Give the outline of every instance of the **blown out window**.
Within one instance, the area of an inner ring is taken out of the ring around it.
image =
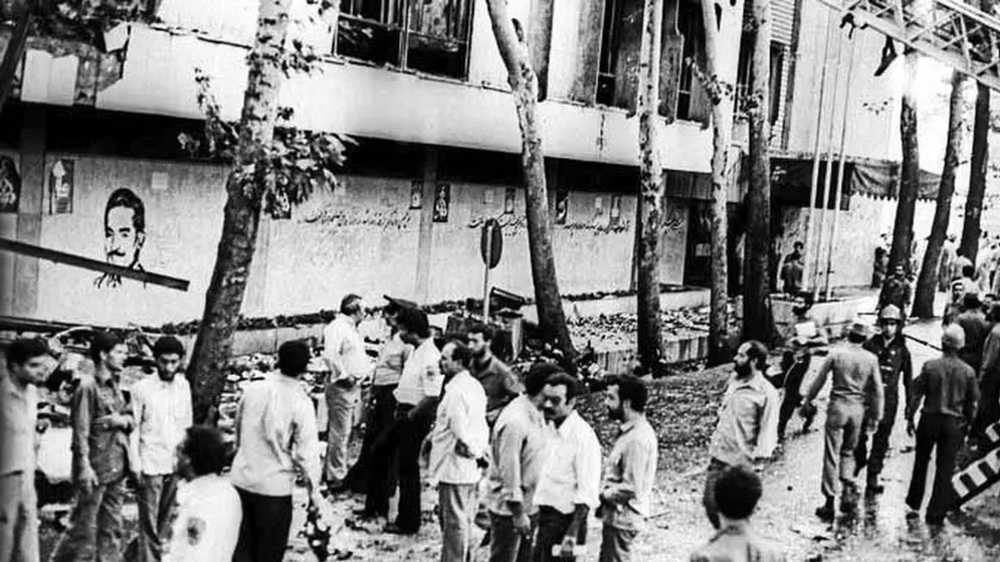
[[[388,65],[460,79],[466,78],[471,16],[472,0],[341,0],[339,20],[333,49],[336,54],[382,65]]]

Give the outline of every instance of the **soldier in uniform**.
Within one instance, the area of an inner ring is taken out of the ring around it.
[[[884,413],[872,439],[870,454],[868,450],[868,435],[863,433],[860,437],[855,453],[856,463],[856,476],[867,465],[866,495],[875,495],[884,492],[884,486],[878,482],[889,446],[889,441],[898,410],[898,391],[900,380],[903,384],[906,403],[910,400],[912,388],[912,361],[902,333],[901,314],[898,308],[893,305],[888,305],[881,310],[879,317],[880,333],[868,340],[862,347],[877,356],[884,390]]]
[[[908,280],[903,266],[899,265],[895,269],[892,275],[885,282],[882,288],[879,299],[879,310],[890,304],[895,305],[901,312],[904,318],[912,296],[910,284]]]

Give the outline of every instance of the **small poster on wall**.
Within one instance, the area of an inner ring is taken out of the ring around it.
[[[68,214],[73,212],[74,174],[74,161],[66,159],[60,159],[55,162],[50,170],[49,181],[49,214]]]
[[[409,209],[422,209],[423,185],[423,181],[413,181],[411,185],[410,202]]]
[[[433,220],[435,222],[448,222],[450,207],[450,184],[438,184],[435,193]]]
[[[555,224],[560,225],[565,225],[568,217],[568,191],[556,191],[555,200]]]
[[[504,214],[513,215],[515,210],[516,194],[516,190],[512,188],[505,189],[504,206]]]
[[[618,226],[621,218],[621,195],[612,195],[610,198],[609,221],[609,226]]]
[[[21,185],[21,180],[13,159],[7,156],[0,156],[0,213],[17,213],[19,205]]]

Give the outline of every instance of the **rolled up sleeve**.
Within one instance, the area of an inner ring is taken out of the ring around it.
[[[501,483],[501,487],[499,495],[501,501],[524,503],[521,457],[527,434],[519,424],[507,424],[496,435],[496,457],[494,461],[497,465]]]
[[[72,449],[74,464],[78,471],[83,471],[91,468],[89,456],[89,439],[93,414],[93,403],[95,399],[96,390],[92,384],[82,383],[74,393],[71,405],[72,441]]]
[[[312,404],[307,396],[303,396],[296,407],[293,440],[293,457],[294,461],[306,475],[312,488],[319,487],[321,476],[320,449],[319,445],[316,419]]]
[[[582,436],[575,455],[575,461],[577,472],[577,486],[572,502],[577,505],[586,505],[593,509],[599,505],[599,501],[601,470],[601,450],[599,442],[593,435]]]

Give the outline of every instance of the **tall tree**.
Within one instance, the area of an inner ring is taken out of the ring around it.
[[[964,222],[958,254],[969,258],[975,265],[977,261],[981,229],[981,213],[985,194],[988,165],[988,150],[989,146],[991,90],[981,83],[977,83],[977,94],[973,127],[973,137],[971,154],[969,186],[964,213]],[[992,15],[996,0],[979,0],[979,7],[984,12]]]
[[[639,97],[638,101],[639,121],[640,183],[638,223],[638,273],[637,277],[638,351],[641,364],[657,376],[662,369],[662,319],[660,313],[660,243],[664,187],[660,148],[660,118],[657,112],[659,105],[660,59],[663,0],[645,0],[639,72]]]
[[[718,75],[719,60],[718,41],[722,15],[727,8],[713,0],[701,0],[702,15],[705,33],[706,68],[703,73],[696,67],[693,59],[686,62],[692,65],[699,80],[705,89],[711,105],[713,136],[711,207],[711,288],[709,322],[709,349],[708,364],[713,365],[728,361],[731,356],[729,337],[727,244],[728,154],[731,138],[733,85],[722,81]]]
[[[746,107],[749,123],[750,180],[747,197],[748,219],[745,267],[745,278],[743,288],[743,337],[766,341],[770,340],[774,329],[771,311],[769,262],[770,258],[770,165],[769,152],[770,130],[770,83],[771,77],[770,58],[771,29],[770,0],[750,0],[753,19],[753,50],[751,72],[751,94]]]
[[[902,167],[896,214],[888,269],[890,274],[901,265],[906,271],[910,270],[911,249],[913,238],[913,226],[916,202],[919,191],[919,156],[917,130],[917,107],[915,92],[919,55],[914,50],[907,50],[905,57],[905,80],[901,104],[900,128],[902,148]]]
[[[529,249],[539,326],[544,338],[561,350],[567,365],[571,365],[576,352],[569,334],[558,285],[552,242],[551,226],[540,124],[537,114],[538,90],[537,78],[531,64],[524,30],[520,22],[509,17],[507,0],[486,0],[496,42],[507,71],[522,138],[522,164],[526,189],[526,211]]]
[[[205,307],[187,373],[192,382],[196,420],[212,423],[223,387],[225,367],[230,355],[233,336],[237,327],[255,250],[262,212],[282,210],[305,199],[317,185],[335,181],[331,170],[342,162],[344,146],[338,136],[311,133],[275,125],[290,122],[291,112],[278,106],[279,91],[288,73],[311,70],[317,59],[301,41],[289,39],[290,7],[292,0],[259,0],[257,30],[253,47],[247,59],[248,76],[240,122],[233,125],[222,121],[219,108],[210,94],[208,77],[198,74],[199,101],[206,116],[207,151],[232,162],[233,168],[226,181],[227,198],[224,206],[222,230],[212,277],[206,293]],[[200,143],[182,137],[181,142],[194,151]],[[322,2],[321,11],[329,9],[329,2]],[[315,5],[320,0],[306,0]]]
[[[952,78],[952,89],[949,101],[949,120],[948,137],[942,173],[937,198],[931,233],[924,255],[915,295],[912,314],[920,318],[934,318],[934,302],[937,291],[939,266],[943,245],[947,235],[950,220],[951,202],[955,187],[955,176],[961,154],[962,142],[965,128],[964,117],[963,94],[966,81],[963,75],[954,70]]]

